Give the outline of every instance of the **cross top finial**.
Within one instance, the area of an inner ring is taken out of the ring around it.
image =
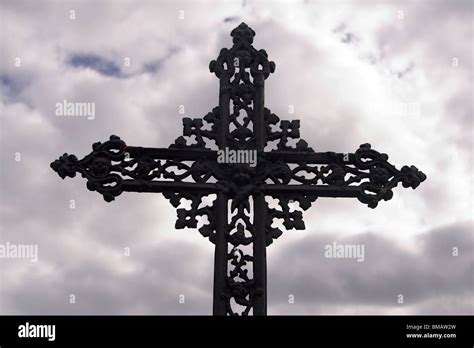
[[[265,80],[269,75],[275,71],[275,63],[268,60],[268,55],[264,49],[258,50],[252,46],[255,31],[243,22],[230,32],[233,39],[233,45],[231,49],[222,48],[217,59],[210,62],[210,71],[216,74],[217,77],[227,79],[231,77],[235,74],[248,69],[252,77],[262,76]]]
[[[233,43],[236,44],[240,41],[245,41],[251,44],[253,43],[253,39],[255,35],[255,31],[251,28],[244,22],[242,22],[239,26],[232,30],[231,35],[233,38]]]

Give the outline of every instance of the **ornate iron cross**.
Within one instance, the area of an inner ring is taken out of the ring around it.
[[[127,145],[118,136],[111,136],[107,142],[93,144],[91,153],[80,160],[74,155],[65,154],[50,164],[61,178],[73,177],[79,172],[87,181],[87,189],[99,192],[108,203],[124,192],[161,192],[177,210],[176,229],[196,228],[215,245],[215,257],[213,311],[214,315],[267,315],[266,248],[283,233],[275,224],[275,218],[283,222],[284,230],[305,228],[302,213],[319,197],[353,197],[374,209],[379,201],[392,199],[392,190],[400,181],[403,187],[415,189],[427,177],[414,166],[404,166],[399,170],[389,163],[387,155],[373,150],[369,144],[362,144],[355,153],[315,152],[299,135],[300,120],[281,120],[264,106],[264,82],[275,69],[275,64],[269,61],[265,50],[256,50],[252,45],[255,32],[244,23],[232,30],[233,45],[231,49],[223,48],[216,60],[211,61],[210,69],[220,80],[219,105],[202,118],[183,118],[184,133],[168,148],[147,148]],[[223,150],[256,150],[258,164],[254,167],[244,163],[217,163],[218,154]],[[182,208],[183,199],[191,202],[191,209]]]

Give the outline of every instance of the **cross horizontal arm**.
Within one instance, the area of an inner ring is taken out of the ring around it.
[[[218,155],[217,156],[217,151],[209,150],[210,149],[190,148],[183,149],[177,148],[155,148],[143,147],[127,146],[126,151],[130,157],[136,158],[141,156],[145,156],[151,159],[158,159],[181,160],[198,160],[203,159],[216,160]]]
[[[371,208],[375,208],[380,200],[390,200],[393,195],[392,189],[401,183],[403,187],[415,189],[422,182],[426,179],[426,175],[414,166],[404,166],[399,170],[388,161],[388,155],[372,150],[370,144],[362,144],[355,153],[345,153],[301,151],[274,151],[265,153],[266,160],[272,163],[280,163],[269,170],[265,179],[267,183],[264,189],[266,193],[275,194],[305,193],[314,197],[354,197]]]
[[[123,180],[121,184],[122,186],[122,191],[135,192],[161,192],[165,193],[170,192],[198,192],[201,194],[208,194],[217,192],[219,188],[216,184],[212,183],[197,183],[189,182],[159,181],[145,181]]]
[[[283,194],[287,193],[294,194],[301,194],[301,193],[314,195],[318,197],[358,197],[360,194],[360,188],[357,186],[347,186],[325,185],[277,185],[273,184],[265,186],[264,192],[268,194]]]
[[[165,193],[186,192],[197,192],[204,194],[217,192],[217,184],[205,182],[210,178],[205,176],[202,178],[195,175],[193,164],[186,163],[186,161],[195,161],[199,159],[213,158],[217,156],[215,151],[200,149],[164,149],[127,146],[118,136],[111,136],[109,142],[93,144],[93,151],[79,161],[76,156],[65,153],[58,159],[51,163],[51,168],[57,172],[61,178],[75,177],[77,172],[87,179],[87,188],[92,191],[96,191],[103,195],[104,199],[108,202],[112,201],[124,191],[135,192],[161,192]],[[192,178],[192,182],[183,181]]]
[[[319,164],[329,164],[335,162],[344,162],[348,164],[353,164],[355,161],[355,154],[351,153],[344,154],[344,153],[325,152],[285,151],[271,151],[264,154],[265,158],[270,161],[282,161],[288,163],[296,163]]]

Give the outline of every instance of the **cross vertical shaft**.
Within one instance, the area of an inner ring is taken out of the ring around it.
[[[254,183],[252,179],[256,174],[244,165],[233,168],[239,173],[231,182],[230,195],[219,194],[218,199],[219,209],[218,222],[216,232],[214,294],[214,315],[236,314],[232,309],[231,298],[240,306],[243,314],[266,315],[267,311],[266,260],[266,208],[265,195],[259,190],[254,190]],[[265,50],[258,51],[252,46],[254,31],[244,24],[242,24],[231,32],[234,45],[230,50],[222,49],[218,58],[209,65],[220,81],[219,102],[219,119],[217,127],[219,150],[223,151],[227,148],[237,151],[255,151],[261,158],[266,144],[266,130],[264,116],[264,81],[274,69],[274,63],[268,61]],[[222,219],[234,216],[228,222],[231,226],[224,226]],[[245,245],[251,245],[251,250],[242,250]]]
[[[260,191],[254,195],[254,221],[256,233],[254,241],[254,274],[256,281],[255,285],[257,289],[261,289],[261,294],[256,297],[254,305],[254,315],[267,315],[267,276],[266,253],[266,243],[265,239],[266,229],[266,215],[267,205],[265,201],[265,195]],[[266,142],[265,136],[264,113],[264,84],[265,80],[263,75],[260,71],[254,77],[255,92],[254,97],[254,129],[257,153],[263,154]]]
[[[228,198],[227,194],[223,192],[219,192],[217,196],[216,209],[218,210],[216,228],[215,255],[214,262],[213,305],[213,315],[226,315],[227,309],[225,294],[227,271],[227,262],[228,245],[226,235],[226,230],[228,222]],[[230,74],[224,73],[220,76],[219,101],[219,112],[220,116],[217,134],[217,144],[220,149],[224,149],[227,145],[229,122],[230,86]]]

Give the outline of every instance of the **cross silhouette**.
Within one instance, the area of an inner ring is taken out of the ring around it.
[[[87,189],[99,192],[108,203],[124,192],[161,192],[177,210],[176,229],[196,228],[215,245],[213,315],[267,315],[266,247],[282,234],[282,229],[304,229],[303,212],[319,197],[353,197],[372,208],[376,207],[379,201],[392,199],[392,189],[401,183],[403,187],[415,189],[427,177],[414,166],[404,166],[399,170],[389,163],[387,155],[373,150],[369,144],[364,144],[354,153],[316,152],[300,137],[300,120],[283,121],[264,106],[264,82],[275,69],[275,64],[269,60],[265,49],[257,50],[252,45],[255,32],[243,22],[230,33],[234,42],[231,49],[223,48],[216,60],[211,61],[210,69],[220,80],[219,105],[202,118],[183,118],[183,134],[168,148],[149,148],[126,145],[119,137],[113,135],[107,142],[93,144],[91,153],[80,160],[74,155],[65,154],[50,164],[61,178],[73,177],[79,172],[87,181]],[[233,161],[217,161],[224,151],[245,154],[251,151],[256,153],[256,165]],[[276,220],[282,221],[283,227],[275,226]]]

